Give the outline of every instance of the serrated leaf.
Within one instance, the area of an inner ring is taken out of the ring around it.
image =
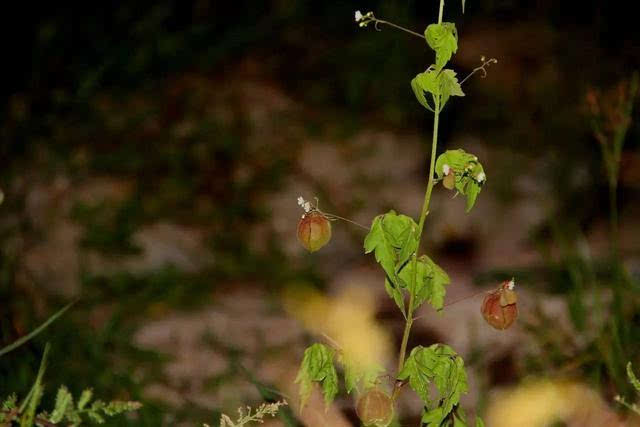
[[[73,398],[71,394],[65,386],[61,386],[58,390],[56,397],[54,409],[50,417],[50,422],[57,423],[62,421],[69,408],[73,408]]]
[[[436,71],[440,71],[457,51],[457,47],[458,37],[456,28],[454,23],[444,22],[440,24],[430,24],[425,31],[425,38],[428,44],[436,53]]]
[[[366,237],[364,243],[365,253],[369,253],[374,252],[376,260],[382,267],[385,271],[388,277],[394,285],[398,285],[397,274],[417,248],[418,242],[416,234],[417,225],[413,219],[404,215],[398,215],[393,210],[385,214],[377,216],[373,222],[370,231]]]
[[[79,410],[83,410],[86,405],[88,404],[91,399],[93,394],[92,389],[85,389],[81,394],[79,400],[78,398],[77,407]]]
[[[449,150],[439,156],[436,162],[436,173],[440,179],[444,176],[444,165],[448,165],[450,172],[455,174],[455,189],[461,194],[466,196],[466,212],[469,212],[474,205],[483,185],[486,181],[486,176],[482,166],[475,155],[468,153],[461,149]]]
[[[294,383],[300,383],[300,396],[301,400],[300,409],[304,407],[311,393],[313,382],[318,382],[322,384],[324,397],[326,405],[330,404],[333,400],[338,391],[338,380],[333,361],[335,351],[322,344],[316,343],[305,350],[304,356],[297,376]]]
[[[424,255],[419,257],[416,263],[415,276],[415,289],[413,290],[415,295],[414,304],[414,310],[416,310],[427,300],[435,310],[442,310],[444,303],[444,298],[446,294],[446,286],[450,283],[450,279],[447,273],[432,260],[428,256]],[[399,275],[400,280],[409,288],[414,272],[413,262],[409,262]]]
[[[634,387],[639,394],[640,392],[640,380],[638,380],[633,371],[631,362],[629,362],[626,367],[627,374],[630,382]]]
[[[446,103],[451,96],[466,96],[462,90],[454,71],[450,69],[444,69],[439,73],[438,78],[441,96],[441,101],[440,108],[443,108]]]
[[[448,346],[441,344],[435,344],[429,347],[418,346],[412,350],[404,365],[403,370],[397,375],[400,380],[408,380],[410,386],[420,397],[429,408],[433,401],[438,401],[440,410],[429,410],[425,415],[430,423],[438,426],[459,402],[461,394],[466,393],[468,389],[466,373],[463,360]],[[439,396],[431,396],[431,383],[435,384]]]
[[[433,107],[430,106],[425,96],[425,91],[420,85],[418,81],[418,76],[411,80],[411,87],[417,99],[420,104],[431,112],[435,112]]]

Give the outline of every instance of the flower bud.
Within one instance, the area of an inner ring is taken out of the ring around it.
[[[394,411],[393,402],[390,396],[376,387],[369,390],[358,399],[356,407],[356,411],[359,418],[365,427],[386,427],[392,422]]]
[[[331,237],[331,225],[328,219],[320,212],[313,210],[304,214],[298,224],[297,231],[297,235],[298,239],[301,243],[308,251],[313,252],[317,251],[328,243]]]
[[[483,317],[488,324],[497,329],[502,330],[509,328],[517,318],[517,296],[513,288],[513,281],[506,281],[498,289],[488,294],[484,299],[481,310]]]

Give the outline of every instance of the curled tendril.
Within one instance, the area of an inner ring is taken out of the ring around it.
[[[370,11],[363,15],[357,15],[356,20],[357,24],[361,27],[367,27],[369,23],[373,23],[376,31],[382,31],[380,27],[379,28],[380,24],[389,26],[405,32],[410,34],[424,39],[425,37],[418,33],[403,27],[387,21],[376,18],[374,14]]]
[[[476,73],[478,72],[482,72],[481,78],[486,78],[488,74],[486,69],[489,65],[494,64],[498,62],[496,58],[491,58],[487,60],[483,57],[482,56],[481,61],[483,61],[482,65],[473,69],[471,73],[464,78],[460,83],[460,85],[461,85],[472,76]]]

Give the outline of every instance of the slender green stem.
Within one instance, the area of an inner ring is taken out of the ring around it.
[[[440,0],[439,13],[438,20],[438,24],[440,24],[442,23],[443,15],[444,4],[444,0]]]
[[[419,250],[425,219],[428,214],[431,196],[435,181],[434,177],[435,167],[435,159],[437,146],[438,130],[440,107],[440,98],[435,98],[435,106],[433,131],[428,183],[422,208],[417,232],[418,242],[416,252]],[[400,373],[404,366],[408,341],[413,321],[413,315],[415,295],[414,291],[417,271],[417,253],[414,253],[412,260],[414,274],[411,278],[410,294],[405,326],[398,361],[398,373]],[[396,398],[400,390],[401,383],[397,381],[393,394],[393,399]]]
[[[429,208],[432,191],[435,183],[435,163],[437,144],[438,131],[440,107],[440,100],[437,98],[435,105],[433,132],[431,152],[429,173],[429,177],[426,191],[423,205],[419,222],[418,230],[419,242],[421,238],[425,220],[429,212]]]

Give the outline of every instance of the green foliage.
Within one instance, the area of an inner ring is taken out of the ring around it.
[[[455,178],[455,188],[457,192],[467,197],[466,210],[468,212],[472,209],[480,192],[482,187],[486,181],[486,176],[483,168],[475,155],[468,153],[461,149],[448,150],[440,155],[437,160],[435,169],[438,178],[442,179],[445,174],[444,168],[449,167],[449,173],[453,173]]]
[[[255,411],[250,407],[242,408],[238,408],[238,417],[236,421],[233,421],[228,415],[224,414],[221,415],[220,423],[220,427],[242,427],[250,423],[264,423],[264,417],[269,416],[274,417],[278,412],[281,406],[287,405],[287,401],[280,401],[272,403],[262,403]],[[207,424],[204,424],[204,427],[211,427]]]
[[[418,102],[430,111],[435,113],[436,108],[440,111],[451,96],[465,96],[463,92],[454,71],[450,69],[446,69],[438,71],[430,66],[426,71],[417,75],[410,83]],[[434,106],[430,105],[424,93],[430,93]]]
[[[406,361],[402,370],[398,375],[399,380],[408,380],[410,386],[421,398],[426,404],[422,421],[428,425],[438,426],[449,414],[458,403],[462,394],[467,392],[467,378],[463,360],[448,346],[441,344],[435,344],[429,347],[418,346],[413,349]],[[431,383],[435,384],[438,393],[437,397],[432,396]]]
[[[450,279],[447,273],[427,256],[423,255],[418,258],[414,269],[414,263],[408,263],[406,267],[402,270],[399,276],[403,287],[407,289],[415,295],[414,307],[414,311],[420,307],[427,300],[435,310],[440,310],[443,308],[446,291],[446,286],[450,283]],[[415,288],[409,290],[412,279],[415,284]]]
[[[456,51],[458,47],[458,37],[456,28],[454,23],[445,22],[443,23],[429,25],[425,31],[425,38],[428,44],[436,53],[436,71],[440,72]]]
[[[105,424],[105,418],[140,409],[141,403],[133,401],[120,401],[116,400],[108,402],[97,400],[91,402],[92,394],[91,389],[87,389],[82,392],[76,406],[72,395],[66,386],[62,385],[57,391],[54,408],[51,412],[41,412],[36,415],[37,411],[40,406],[43,395],[44,387],[42,381],[47,366],[49,347],[48,343],[44,351],[37,377],[30,391],[19,407],[17,407],[17,394],[12,394],[3,401],[0,413],[0,421],[9,426],[17,423],[20,427],[31,427],[35,425],[44,425],[59,424],[66,421],[69,426],[78,426],[87,420],[97,424]]]
[[[382,267],[386,273],[388,279],[396,286],[400,285],[398,277],[398,273],[416,250],[418,245],[418,240],[416,233],[418,227],[414,220],[407,216],[397,214],[392,210],[386,214],[375,217],[372,224],[371,228],[364,241],[365,253],[369,253],[374,252],[376,260]]]
[[[633,371],[631,362],[629,362],[626,367],[627,375],[629,379],[629,381],[633,386],[638,393],[640,393],[640,380],[638,380]]]
[[[338,379],[333,360],[335,354],[334,350],[322,344],[316,343],[305,350],[304,357],[295,382],[300,384],[301,409],[303,408],[308,400],[312,390],[313,382],[318,382],[322,384],[325,401],[327,405],[331,403],[338,391]]]

